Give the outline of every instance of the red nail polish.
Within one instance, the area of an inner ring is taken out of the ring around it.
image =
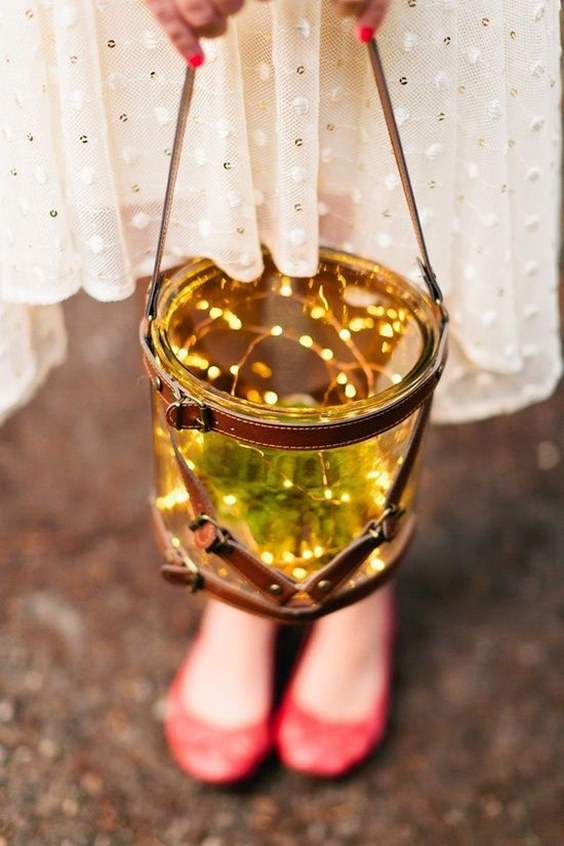
[[[357,36],[361,42],[366,43],[370,42],[373,39],[375,30],[371,27],[358,27],[357,30]]]
[[[195,69],[199,67],[204,63],[205,59],[204,55],[200,53],[196,53],[188,57],[187,62],[190,68]]]

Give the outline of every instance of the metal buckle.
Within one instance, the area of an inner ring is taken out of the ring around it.
[[[204,579],[202,574],[199,569],[189,557],[185,555],[177,548],[171,547],[165,551],[164,555],[166,563],[161,566],[161,574],[169,581],[186,585],[192,594],[204,587]]]
[[[228,547],[233,536],[213,518],[206,514],[200,514],[188,524],[188,528],[192,531],[196,531],[208,522],[214,526],[216,533],[215,537],[209,545],[204,550],[209,553],[216,553]]]
[[[368,524],[366,531],[370,536],[379,541],[379,544],[393,540],[396,536],[398,531],[397,522],[404,513],[404,509],[396,505],[391,505],[386,508],[378,520],[375,520]]]
[[[211,411],[208,406],[199,401],[178,396],[178,398],[166,408],[166,414],[167,420],[178,432],[184,428],[194,429],[202,433],[206,433],[212,428]],[[200,413],[199,418],[196,418],[190,426],[182,426],[181,410],[185,406],[192,406],[197,405]]]
[[[197,425],[194,427],[200,432],[205,433],[211,430],[212,427],[211,412],[210,408],[200,401],[195,401],[199,407],[200,411],[200,418],[196,421]]]

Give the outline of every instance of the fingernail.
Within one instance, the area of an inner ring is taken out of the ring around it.
[[[363,26],[365,27],[357,27],[356,33],[357,37],[361,42],[366,43],[370,42],[373,39],[375,30],[371,27]]]
[[[202,53],[195,53],[187,58],[187,62],[191,69],[195,69],[203,65],[205,58]]]

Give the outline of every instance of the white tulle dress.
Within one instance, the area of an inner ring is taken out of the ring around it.
[[[378,39],[434,268],[446,295],[452,321],[451,358],[434,406],[435,420],[456,422],[511,411],[551,394],[561,372],[557,301],[560,171],[559,5],[551,0],[396,0]],[[151,269],[184,66],[140,0],[11,0],[0,7],[0,182],[0,321],[0,417],[29,397],[51,366],[64,359],[64,328],[58,303],[82,288],[101,301],[129,297],[137,279]],[[415,278],[415,244],[364,49],[353,39],[351,23],[335,17],[329,0],[249,0],[222,39],[205,42],[206,65],[198,72],[166,259],[177,264],[179,256],[208,255],[236,278],[251,280],[261,268],[260,243],[268,245],[282,271],[298,276],[314,273],[319,243],[374,258]]]

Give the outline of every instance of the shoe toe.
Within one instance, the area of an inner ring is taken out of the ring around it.
[[[226,729],[209,725],[184,711],[176,703],[171,703],[170,711],[165,722],[165,736],[172,755],[178,764],[185,772],[201,781],[219,784],[226,784],[240,781],[251,776],[269,752],[270,746],[270,735],[266,721],[239,729]]]
[[[384,736],[387,708],[378,709],[370,719],[356,723],[339,723],[322,720],[302,710],[295,703],[291,703],[280,720],[276,734],[276,746],[281,761],[288,767],[297,771],[325,778],[334,778],[344,775],[360,764]]]

